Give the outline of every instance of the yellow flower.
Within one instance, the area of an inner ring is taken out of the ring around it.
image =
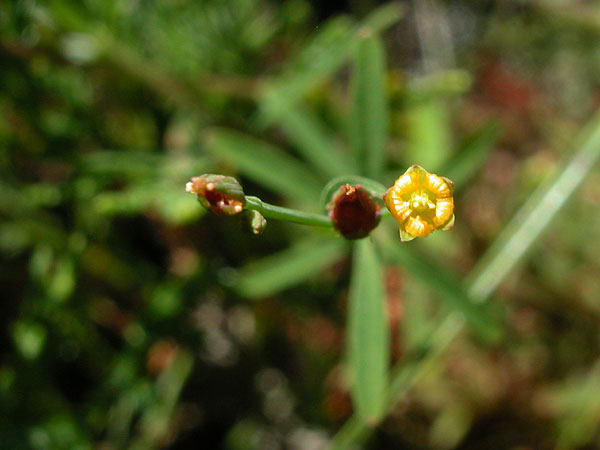
[[[394,184],[386,193],[384,197],[385,203],[392,215],[398,221],[401,240],[408,241],[418,237],[426,237],[435,230],[447,230],[452,228],[454,221],[453,181],[428,172],[418,165],[413,165],[400,177],[396,180]]]

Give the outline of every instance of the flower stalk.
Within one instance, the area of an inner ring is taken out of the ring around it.
[[[333,226],[329,217],[325,215],[309,213],[274,205],[264,202],[257,197],[251,196],[246,196],[246,203],[244,208],[250,210],[255,210],[267,218],[286,221],[288,222],[306,225],[327,228],[332,228]]]
[[[274,219],[299,224],[324,228],[334,228],[346,239],[352,240],[366,238],[378,224],[382,216],[392,216],[398,221],[401,240],[408,241],[418,237],[425,237],[435,230],[446,230],[452,228],[454,220],[453,184],[451,180],[430,173],[414,164],[382,195],[384,187],[375,181],[361,177],[357,180],[338,177],[326,185],[321,196],[321,202],[328,201],[324,206],[328,214],[316,214],[278,206],[264,202],[258,197],[245,195],[242,187],[235,178],[217,174],[205,174],[191,179],[186,186],[186,191],[195,195],[204,208],[218,215],[241,215],[243,228],[255,235],[262,233],[267,225],[266,219]],[[387,209],[382,210],[380,206],[382,196]]]

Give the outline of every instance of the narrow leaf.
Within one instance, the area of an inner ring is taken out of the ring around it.
[[[239,270],[239,276],[235,285],[235,290],[242,296],[253,299],[261,298],[275,293],[289,287],[300,283],[307,279],[320,273],[343,256],[346,250],[346,245],[344,241],[337,239],[326,240],[312,238],[303,241],[290,248],[247,265]]]
[[[492,120],[481,128],[462,145],[457,154],[444,164],[438,172],[453,181],[457,189],[464,185],[469,179],[477,173],[484,163],[492,150],[500,135],[501,128],[497,122]]]
[[[375,34],[377,34],[383,31],[398,21],[404,15],[404,7],[398,2],[390,2],[377,8],[364,18],[361,26],[370,30]]]
[[[314,204],[319,197],[322,183],[306,165],[290,156],[281,150],[247,135],[234,131],[222,129],[214,129],[205,141],[205,148],[212,153],[238,167],[241,173],[264,187],[298,201]]]
[[[407,119],[408,125],[407,131],[408,137],[408,144],[406,148],[406,160],[411,164],[415,163],[436,172],[441,163],[447,159],[451,145],[450,117],[447,102],[439,99],[435,99],[428,102],[416,104],[408,111]]]
[[[350,54],[353,44],[355,29],[351,21],[344,17],[340,17],[329,21],[315,32],[312,38],[302,51],[289,65],[287,69],[272,86],[272,94],[294,104],[319,82],[324,80],[341,67]]]
[[[280,125],[302,155],[308,161],[322,173],[329,178],[345,174],[352,174],[357,172],[356,165],[352,155],[348,152],[344,152],[337,146],[334,138],[326,128],[324,124],[307,111],[298,106],[292,106],[287,100],[274,96],[269,96],[270,100],[267,109],[272,121]]]
[[[403,13],[402,7],[396,2],[392,2],[377,9],[367,16],[361,24],[355,25],[349,20],[343,17],[329,21],[316,32],[313,39],[290,65],[288,69],[276,82],[272,87],[279,97],[284,98],[292,104],[296,102],[318,83],[324,80],[340,68],[349,58],[359,39],[360,34],[367,30],[374,35],[387,28],[400,19]]]
[[[376,178],[380,176],[385,158],[385,145],[387,136],[389,117],[388,107],[385,96],[384,80],[385,70],[385,52],[380,38],[366,30],[365,35],[358,44],[354,60],[354,70],[352,84],[352,110],[350,124],[350,131],[351,143],[364,175]]]
[[[385,394],[388,377],[388,367],[390,347],[389,327],[385,311],[385,298],[383,274],[380,262],[370,239],[361,239],[355,245],[349,296],[348,350],[349,362],[353,377],[352,395],[356,411],[361,421],[370,424],[376,424],[383,414],[386,399]]]
[[[440,357],[461,330],[464,322],[456,312],[445,318],[432,335],[427,344],[427,352],[410,359],[404,359],[397,363],[390,374],[390,382],[387,388],[385,410],[388,414],[405,394],[412,388],[425,376],[430,373],[433,366],[439,362]],[[367,440],[373,429],[363,422],[355,412],[346,422],[331,441],[328,448],[332,450],[347,450],[357,448]]]
[[[130,443],[128,450],[142,450],[159,448],[170,430],[179,397],[183,388],[193,369],[194,358],[187,350],[178,350],[172,364],[160,375],[155,384],[155,400],[149,403],[147,408],[140,418],[139,433]]]

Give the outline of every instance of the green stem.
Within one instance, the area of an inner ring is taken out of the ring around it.
[[[267,218],[285,221],[300,224],[321,227],[330,228],[333,226],[331,221],[328,216],[320,214],[313,214],[273,205],[264,202],[257,197],[251,196],[246,196],[246,200],[245,209],[257,211]]]

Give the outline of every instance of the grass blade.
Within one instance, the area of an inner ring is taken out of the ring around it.
[[[134,438],[128,447],[129,450],[142,450],[160,448],[171,427],[174,412],[181,392],[193,368],[194,361],[192,355],[185,350],[178,350],[172,365],[162,373],[156,383],[156,401],[149,406],[140,419],[139,435]]]
[[[349,296],[348,351],[349,362],[353,377],[352,393],[355,409],[362,422],[374,425],[380,419],[384,409],[388,371],[390,344],[389,330],[385,310],[385,295],[382,268],[371,239],[363,239],[356,242],[354,249],[353,265]]]
[[[280,125],[305,159],[309,162],[328,178],[357,173],[356,164],[351,154],[342,152],[336,145],[334,138],[328,131],[322,122],[307,111],[297,106],[293,106],[284,99],[271,95],[265,108],[273,121]]]
[[[456,187],[459,188],[463,185],[481,168],[498,139],[501,132],[501,127],[494,119],[481,128],[462,145],[457,154],[444,164],[439,171],[440,174],[449,178],[454,182]]]
[[[329,21],[316,32],[312,39],[299,55],[290,64],[285,72],[274,83],[269,94],[284,99],[289,103],[294,104],[319,82],[325,79],[339,69],[349,56],[353,45],[354,33],[354,26],[348,18],[341,17]]]
[[[223,129],[215,129],[210,132],[205,141],[206,150],[238,167],[241,173],[259,184],[275,192],[289,197],[295,200],[310,204],[315,204],[320,195],[322,182],[315,176],[309,167],[277,148],[242,133]]]
[[[414,105],[408,112],[408,126],[407,130],[408,144],[406,148],[406,163],[411,164],[417,164],[436,172],[442,161],[446,160],[451,146],[450,115],[447,104],[444,100],[436,99]]]
[[[573,193],[600,157],[600,111],[588,124],[580,136],[575,154],[559,169],[557,174],[550,177],[534,192],[496,239],[492,245],[471,273],[469,279],[471,285],[470,294],[479,301],[483,301],[487,298],[519,261],[528,250],[557,213]]]
[[[354,71],[352,83],[352,101],[353,105],[350,122],[350,136],[352,145],[364,175],[369,176],[376,179],[380,177],[385,158],[385,145],[387,137],[389,118],[388,106],[386,101],[384,85],[385,65],[385,54],[383,44],[379,37],[367,32],[358,44],[354,61]]]
[[[235,285],[235,290],[242,296],[252,299],[258,299],[270,295],[301,282],[321,272],[343,256],[346,250],[346,245],[344,241],[337,239],[331,239],[327,240],[311,238],[298,243],[290,248],[247,265],[239,270],[239,277]]]
[[[400,19],[403,13],[402,7],[396,2],[392,2],[375,10],[359,25],[355,25],[346,18],[339,18],[328,22],[316,32],[314,38],[304,49],[275,83],[272,87],[278,97],[284,98],[293,105],[319,82],[324,80],[340,68],[349,58],[358,41],[359,34],[367,29],[373,34],[379,33]]]
[[[390,383],[386,391],[385,411],[390,412],[403,395],[419,382],[430,370],[453,340],[461,329],[464,322],[456,312],[447,317],[440,325],[430,339],[428,345],[428,351],[422,355],[409,360],[403,360],[396,364],[390,375]],[[339,450],[354,449],[368,438],[373,428],[362,422],[355,413],[346,422],[329,444],[329,450]]]
[[[383,31],[398,21],[404,15],[404,7],[398,2],[390,2],[383,5],[374,10],[367,16],[366,16],[361,25],[363,27],[369,29],[372,33],[377,34]]]

